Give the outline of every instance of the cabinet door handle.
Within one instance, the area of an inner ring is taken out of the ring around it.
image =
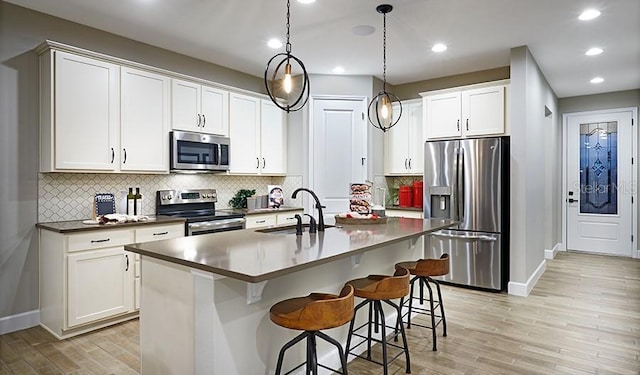
[[[469,131],[469,120],[467,117],[466,122],[466,130]]]
[[[258,169],[260,166],[260,161],[258,157],[255,159],[257,160],[257,164],[256,168]]]
[[[457,131],[460,131],[460,121],[458,118],[457,123]]]
[[[111,151],[111,163],[113,163],[114,162],[115,154],[114,148],[112,146]]]
[[[125,164],[127,160],[127,153],[126,148],[123,148],[124,153],[124,157],[123,164]]]
[[[262,158],[263,162],[263,164],[262,168],[264,169],[266,166],[266,162],[265,158]]]
[[[203,122],[202,121],[202,126],[203,128],[206,124],[206,118],[204,114],[202,114]]]
[[[128,271],[129,267],[129,259],[128,254],[125,254],[126,262],[126,267],[125,271]]]
[[[110,241],[110,238],[106,238],[108,239],[92,240],[91,239],[91,243],[99,243],[106,242]]]
[[[201,125],[201,115],[199,114],[197,114],[198,119],[197,124],[198,127],[202,126]]]
[[[408,170],[408,159],[405,158],[404,165],[406,170],[407,168]]]
[[[411,169],[411,158],[409,158],[408,161],[408,169]]]

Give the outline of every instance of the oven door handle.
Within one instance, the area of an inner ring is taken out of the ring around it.
[[[189,223],[188,226],[190,232],[196,232],[206,230],[218,229],[222,229],[234,227],[244,228],[246,220],[245,218],[234,218],[232,219],[224,219],[205,222],[201,222]]]

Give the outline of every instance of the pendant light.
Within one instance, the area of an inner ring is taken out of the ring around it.
[[[368,120],[373,126],[385,132],[398,123],[402,113],[402,106],[398,97],[392,93],[387,92],[386,87],[386,14],[392,11],[393,6],[388,4],[383,4],[376,7],[376,12],[383,14],[383,90],[376,95],[369,104],[368,109]],[[395,120],[392,105],[394,101],[398,104],[399,111]]]
[[[310,90],[308,74],[302,61],[291,53],[290,32],[290,0],[287,0],[286,29],[286,39],[285,52],[276,54],[269,60],[265,69],[264,78],[266,90],[273,103],[281,109],[287,112],[297,111],[304,107],[308,100]],[[297,79],[292,76],[297,72],[300,77]]]

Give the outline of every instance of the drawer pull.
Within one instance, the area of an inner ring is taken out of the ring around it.
[[[91,243],[99,243],[111,241],[110,240],[108,237],[107,239],[95,240],[91,240]]]
[[[157,236],[166,235],[168,234],[168,231],[164,231],[166,232],[153,233],[153,236]]]
[[[262,219],[264,220],[257,220],[256,223],[265,223],[266,221],[266,219]]]

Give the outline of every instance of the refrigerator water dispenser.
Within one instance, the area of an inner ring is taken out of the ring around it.
[[[430,197],[431,217],[433,218],[450,219],[451,217],[450,206],[451,208],[451,198],[452,190],[450,186],[429,186],[428,192]]]

